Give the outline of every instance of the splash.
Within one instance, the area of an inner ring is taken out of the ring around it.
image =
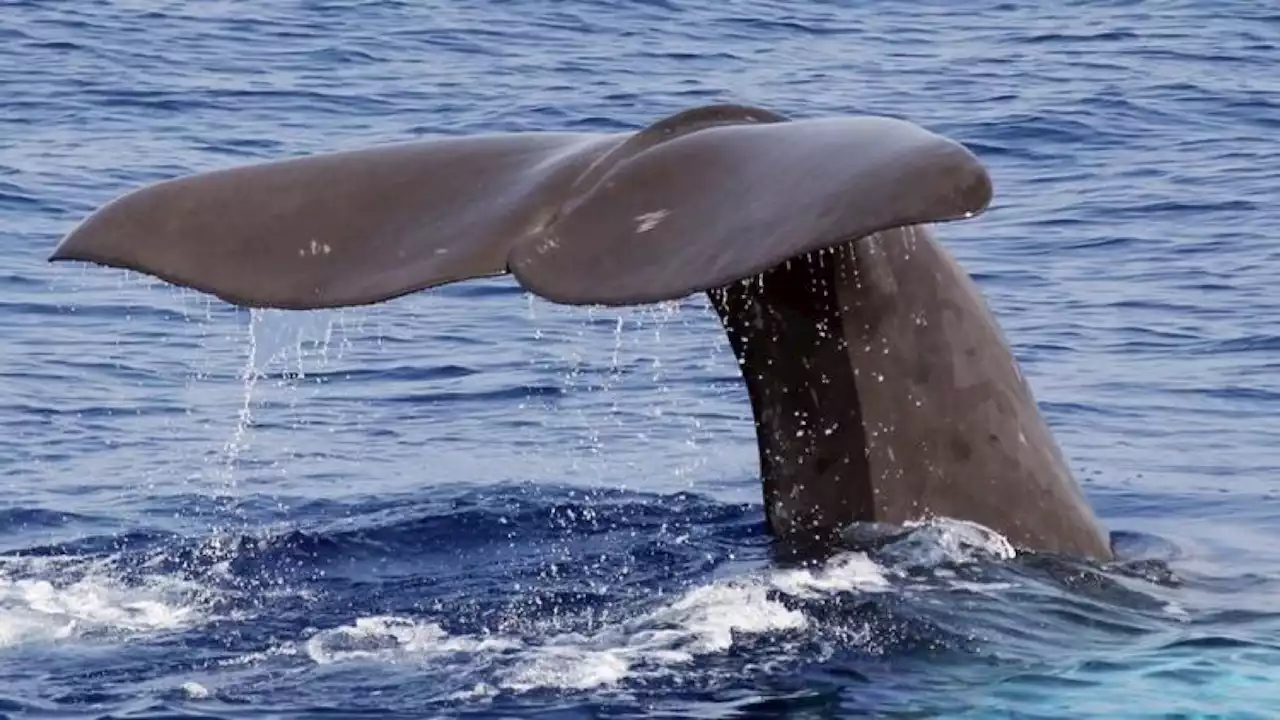
[[[520,646],[518,642],[498,636],[452,637],[437,624],[393,616],[374,616],[357,619],[353,624],[319,632],[302,644],[305,655],[317,664],[323,665],[370,659],[393,660],[400,656],[411,655],[425,656],[500,651]]]
[[[142,634],[186,628],[206,619],[199,589],[171,577],[152,576],[128,583],[107,570],[102,563],[92,563],[76,558],[5,558],[0,563],[0,648],[39,642],[58,642],[103,635],[113,636]]]
[[[675,677],[697,659],[734,652],[738,647],[766,641],[777,645],[779,663],[797,656],[814,633],[813,620],[794,601],[854,592],[883,592],[891,587],[880,568],[860,552],[836,556],[821,567],[783,570],[770,569],[696,586],[652,608],[586,633],[515,627],[499,632],[452,634],[433,619],[383,615],[357,618],[350,624],[319,631],[304,640],[241,658],[235,664],[252,665],[280,657],[304,657],[317,665],[414,662],[474,685],[468,695],[489,694],[497,690],[521,693],[545,689],[584,690],[616,686],[623,682]],[[842,644],[872,643],[869,630],[861,636],[843,636]]]
[[[943,517],[938,517],[904,523],[903,528],[905,532],[886,544],[878,553],[878,557],[895,565],[934,568],[944,565],[961,564],[993,560],[1004,561],[1013,559],[1018,553],[1007,538],[998,532],[975,522]]]

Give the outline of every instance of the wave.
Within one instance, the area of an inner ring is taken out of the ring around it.
[[[791,553],[768,539],[757,505],[726,503],[693,493],[664,494],[525,485],[435,489],[434,494],[319,502],[181,496],[149,507],[195,518],[215,529],[192,535],[139,528],[34,546],[0,555],[0,647],[63,653],[89,646],[128,645],[140,658],[154,652],[157,664],[126,667],[118,672],[166,685],[173,702],[306,703],[305,677],[322,677],[325,687],[351,687],[352,708],[374,709],[388,693],[412,705],[518,705],[551,695],[660,697],[676,688],[715,693],[747,683],[767,684],[828,668],[885,683],[885,667],[917,661],[1021,665],[1021,648],[1067,642],[1104,647],[1119,637],[1157,636],[1171,623],[1186,623],[1133,575],[1016,552],[1004,537],[978,525],[945,519],[850,534],[859,545],[814,555]],[[20,508],[11,515],[59,521],[57,516]]]

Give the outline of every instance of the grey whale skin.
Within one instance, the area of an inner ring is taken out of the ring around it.
[[[525,289],[557,303],[611,305],[655,303],[706,291],[738,358],[755,416],[767,527],[778,537],[826,542],[855,521],[897,524],[938,516],[974,521],[1000,532],[1021,549],[1111,560],[1110,544],[1040,413],[1011,349],[975,283],[931,233],[930,225],[984,212],[992,197],[991,177],[963,145],[906,121],[874,116],[792,119],[764,109],[732,104],[687,109],[633,133],[514,133],[432,139],[259,163],[165,180],[128,193],[99,208],[60,242],[50,260],[80,260],[139,271],[243,306],[304,309],[376,303],[441,284],[510,272]]]

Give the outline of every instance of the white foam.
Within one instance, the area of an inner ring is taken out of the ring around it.
[[[502,684],[505,688],[519,692],[543,688],[552,688],[566,690],[586,690],[604,686],[614,685],[630,674],[634,661],[624,649],[594,650],[573,645],[551,645],[540,648],[533,653],[533,658],[518,665],[511,671],[504,673]]]
[[[1016,551],[1008,539],[996,531],[974,522],[941,517],[904,524],[911,532],[885,546],[880,553],[885,557],[898,563],[927,567],[935,567],[945,564],[960,564],[986,560],[1008,560],[1016,557]]]
[[[22,571],[31,567],[31,563],[0,563],[0,648],[24,643],[59,641],[96,633],[142,633],[177,629],[189,626],[202,618],[200,607],[189,588],[174,580],[156,577],[139,584],[125,584],[100,571],[76,572],[77,577],[70,578],[65,564],[50,560],[46,563],[51,569],[61,564],[62,568],[51,573]]]
[[[437,623],[421,623],[412,619],[393,616],[375,616],[356,619],[355,624],[322,631],[309,638],[304,645],[305,654],[316,664],[331,664],[354,660],[394,660],[397,656],[407,654],[425,655],[464,652],[470,653],[502,650],[517,646],[519,642],[498,636],[457,637],[449,636]]]
[[[725,651],[733,645],[735,634],[751,635],[783,630],[801,629],[808,623],[804,615],[769,597],[765,584],[754,579],[720,582],[693,589],[668,606],[659,609],[640,619],[637,626],[675,627],[679,647],[694,654],[704,654]]]
[[[858,552],[850,552],[831,558],[825,566],[816,571],[812,569],[801,569],[776,572],[771,579],[774,586],[790,595],[807,598],[829,593],[857,590],[868,592],[882,592],[890,590],[891,586],[880,567],[865,554]]]
[[[810,623],[803,611],[787,606],[785,596],[813,598],[824,594],[864,590],[884,591],[890,586],[880,570],[863,553],[846,553],[815,569],[770,570],[695,587],[648,612],[607,625],[591,634],[561,632],[539,637],[524,637],[514,634],[451,635],[435,622],[396,616],[359,617],[351,624],[319,631],[301,643],[300,652],[288,646],[242,658],[240,662],[259,662],[272,655],[303,654],[315,663],[327,665],[356,661],[398,662],[410,659],[427,664],[474,663],[492,667],[497,688],[482,682],[461,694],[469,697],[492,695],[499,689],[521,692],[542,688],[582,690],[614,685],[626,678],[670,674],[700,656],[726,652],[737,644],[768,633],[785,634],[804,630]]]
[[[205,686],[193,681],[187,681],[181,686],[184,693],[189,699],[207,699],[210,695],[210,691]]]

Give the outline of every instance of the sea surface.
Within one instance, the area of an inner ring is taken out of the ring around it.
[[[0,715],[5,717],[1080,718],[1280,718],[1280,8],[1272,0],[808,2],[682,0],[342,2],[0,1]],[[753,103],[797,117],[867,113],[903,117],[967,144],[992,171],[997,196],[988,214],[938,228],[939,236],[978,281],[1016,349],[1048,420],[1121,556],[1105,566],[1010,551],[1001,537],[958,522],[936,521],[887,546],[803,563],[778,552],[765,532],[749,403],[722,331],[703,299],[628,309],[566,308],[532,297],[507,277],[457,284],[370,307],[310,313],[251,312],[132,273],[44,261],[61,236],[97,206],[144,183],[198,170],[415,138],[511,130],[631,131],[684,108],[716,102]]]

